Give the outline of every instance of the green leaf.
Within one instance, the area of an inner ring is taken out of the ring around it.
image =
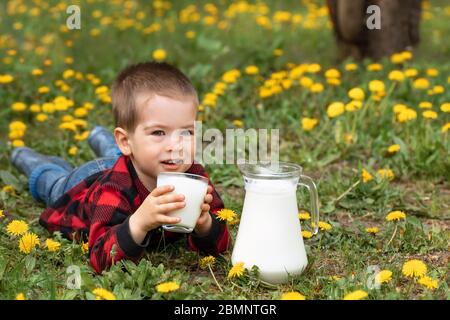
[[[28,255],[25,259],[25,267],[27,271],[27,272],[31,272],[34,268],[36,263],[36,260],[34,256]]]
[[[13,175],[9,172],[4,170],[1,170],[0,173],[0,178],[3,182],[3,183],[7,185],[11,185],[15,190],[19,191],[19,192],[23,190],[22,185],[18,179]]]

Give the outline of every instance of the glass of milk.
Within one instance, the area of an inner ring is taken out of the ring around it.
[[[179,223],[171,225],[164,225],[162,226],[165,230],[173,232],[186,233],[192,232],[201,213],[201,206],[207,193],[208,179],[202,176],[188,173],[172,172],[161,172],[157,178],[157,187],[165,185],[174,185],[174,191],[166,194],[183,194],[185,197],[185,207],[171,212],[167,215],[174,217],[179,217],[182,219]]]

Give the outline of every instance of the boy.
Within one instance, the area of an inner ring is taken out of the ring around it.
[[[43,156],[28,148],[18,148],[13,151],[11,162],[29,177],[30,191],[35,199],[45,201],[48,207],[41,215],[39,223],[51,232],[59,231],[70,240],[88,238],[90,261],[95,271],[99,273],[121,259],[139,260],[147,247],[155,246],[163,236],[168,240],[174,240],[184,235],[165,231],[162,235],[161,225],[178,223],[180,218],[167,216],[169,212],[184,207],[184,195],[166,195],[173,190],[173,186],[156,186],[157,175],[162,171],[185,172],[207,176],[202,165],[192,162],[195,151],[194,123],[198,104],[197,93],[186,76],[174,67],[164,63],[147,62],[131,66],[120,72],[112,88],[112,102],[115,121],[114,140],[102,127],[96,127],[91,133],[88,141],[99,159],[87,163],[76,170],[70,171],[71,167],[60,158]],[[210,182],[197,224],[192,233],[187,235],[188,246],[192,250],[215,254],[226,250],[230,240],[227,226],[215,217],[224,204]],[[185,155],[182,162],[177,154]]]

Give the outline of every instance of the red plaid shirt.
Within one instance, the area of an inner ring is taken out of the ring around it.
[[[131,236],[129,228],[129,218],[138,208],[147,196],[149,192],[139,179],[129,157],[121,156],[112,168],[90,176],[71,189],[59,199],[52,207],[48,207],[40,216],[40,224],[51,232],[60,231],[66,238],[79,240],[88,238],[90,261],[93,268],[99,273],[115,262],[125,258],[136,262],[141,258],[146,248],[156,247],[163,234],[162,227],[149,232],[142,244],[135,243]],[[213,199],[210,212],[213,222],[211,230],[208,235],[200,237],[193,233],[187,235],[188,247],[192,250],[215,255],[228,249],[230,239],[227,225],[216,218],[217,212],[225,206],[213,186]],[[208,177],[203,167],[199,164],[194,163],[187,172]],[[185,235],[183,234],[164,231],[165,242],[176,240]]]

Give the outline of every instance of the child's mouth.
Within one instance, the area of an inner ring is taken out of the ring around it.
[[[167,169],[175,169],[179,167],[183,162],[181,159],[171,159],[169,160],[161,161],[162,165]]]

